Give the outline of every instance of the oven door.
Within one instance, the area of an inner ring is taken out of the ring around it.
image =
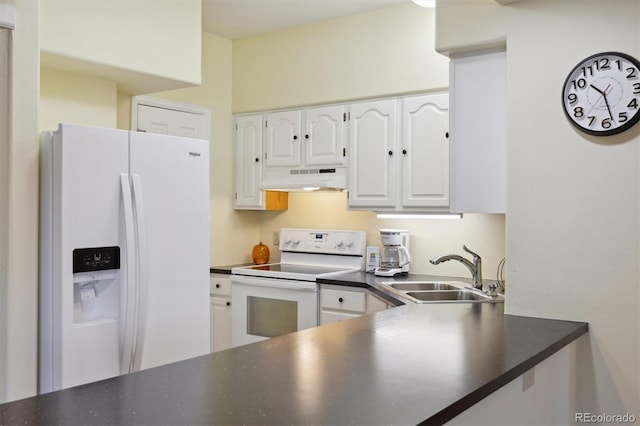
[[[318,322],[318,295],[317,286],[315,282],[253,277],[232,275],[232,346],[234,347],[263,340],[296,331],[317,326]]]

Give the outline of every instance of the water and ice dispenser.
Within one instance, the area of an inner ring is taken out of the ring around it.
[[[73,272],[74,324],[79,325],[100,320],[117,320],[119,315],[120,295],[120,247],[112,247],[84,248],[73,250]]]

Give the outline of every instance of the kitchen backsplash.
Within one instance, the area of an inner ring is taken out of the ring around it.
[[[378,228],[394,228],[410,230],[411,272],[438,275],[466,277],[470,272],[459,262],[449,262],[434,266],[427,261],[437,255],[455,253],[466,256],[461,246],[466,245],[481,256],[483,260],[483,274],[486,280],[495,278],[498,265],[505,252],[505,215],[495,214],[466,214],[459,220],[417,219],[378,219],[373,212],[353,211],[347,210],[347,194],[343,192],[326,192],[304,193],[291,192],[289,196],[289,210],[279,212],[259,212],[260,240],[271,248],[271,262],[278,261],[280,257],[279,247],[273,244],[273,233],[285,227],[310,228],[345,229],[361,230],[367,232],[367,245],[381,246]],[[250,261],[251,248],[257,241],[247,246],[247,261]]]

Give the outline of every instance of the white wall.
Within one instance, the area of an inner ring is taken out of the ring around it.
[[[16,27],[12,36],[12,55],[10,91],[10,137],[0,139],[0,152],[7,155],[2,163],[6,168],[0,174],[0,210],[1,244],[6,246],[0,251],[0,346],[0,402],[22,398],[36,393],[37,368],[38,220],[38,178],[39,156],[37,132],[39,54],[38,45],[39,33],[38,29],[39,3],[29,0],[15,0],[16,12]]]
[[[201,0],[165,0],[161,1],[147,0],[47,0],[41,2],[41,45],[43,62],[50,67],[62,68],[93,75],[120,82],[120,91],[130,93],[147,93],[165,88],[176,88],[200,83]]]
[[[561,89],[568,72],[583,58],[601,51],[616,50],[640,57],[639,29],[640,3],[636,0],[619,0],[614,3],[592,0],[552,0],[522,1],[502,7],[490,0],[468,1],[443,0],[438,5],[437,28],[437,47],[446,50],[464,49],[503,37],[507,40],[508,105],[508,186],[506,227],[508,290],[506,310],[511,314],[589,321],[589,339],[579,347],[578,356],[580,392],[577,409],[583,411],[639,415],[640,336],[639,262],[639,126],[621,135],[607,138],[589,137],[575,131],[565,118],[561,106]]]

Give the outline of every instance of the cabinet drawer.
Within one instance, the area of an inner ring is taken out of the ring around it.
[[[230,279],[226,276],[222,276],[210,275],[210,294],[220,295],[224,295],[231,296],[231,283]]]
[[[323,325],[327,324],[351,319],[356,318],[363,314],[357,313],[351,313],[331,311],[326,311],[322,310],[320,318],[320,324]]]
[[[321,304],[322,308],[327,308],[331,309],[344,310],[356,312],[365,312],[366,308],[366,295],[362,292],[327,289],[323,289],[321,296]]]

